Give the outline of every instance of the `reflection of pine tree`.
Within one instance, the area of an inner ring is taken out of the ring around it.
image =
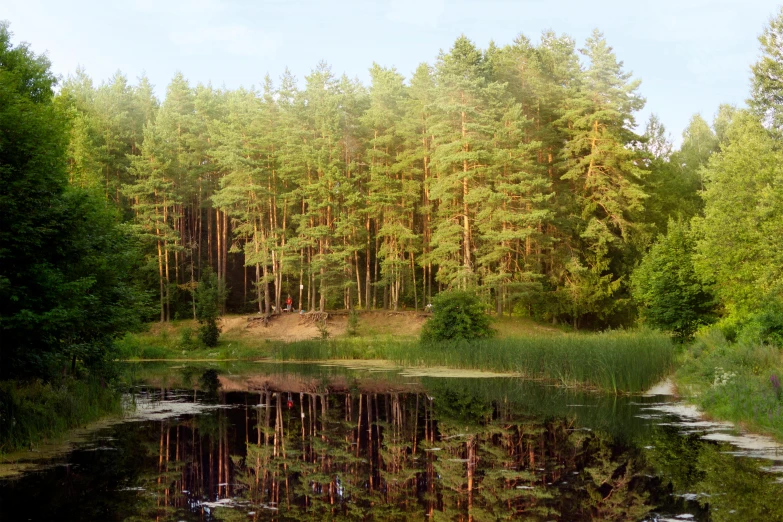
[[[211,512],[216,519],[239,520],[249,510],[286,519],[399,519],[422,518],[465,520],[523,519],[537,521],[564,519],[627,520],[640,518],[651,509],[643,491],[651,485],[638,477],[646,465],[640,454],[619,446],[608,435],[578,430],[573,419],[552,418],[546,422],[520,413],[520,405],[512,400],[490,401],[480,398],[475,389],[449,386],[433,387],[432,395],[372,389],[338,394],[321,385],[301,388],[291,393],[266,389],[247,397],[244,407],[158,423],[145,450],[154,468],[138,482],[147,490],[137,516],[175,520],[193,507],[192,501],[231,497],[247,504]]]

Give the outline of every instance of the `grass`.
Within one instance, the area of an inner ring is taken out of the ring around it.
[[[34,444],[47,439],[55,439],[71,429],[82,426],[110,414],[120,414],[122,410],[120,394],[96,380],[78,380],[66,378],[59,383],[43,383],[39,381],[23,384],[12,381],[0,382],[0,454],[11,452],[15,450],[30,447]]]
[[[360,318],[358,336],[341,336],[325,340],[311,340],[290,342],[274,341],[252,336],[245,330],[230,330],[221,336],[218,347],[210,349],[202,346],[196,341],[194,321],[176,321],[163,325],[154,325],[148,333],[127,336],[120,344],[121,358],[127,360],[164,359],[215,360],[250,360],[272,357],[279,360],[304,361],[339,359],[379,359],[392,361],[402,366],[442,367],[514,373],[529,378],[551,380],[567,386],[584,386],[620,393],[644,391],[672,371],[675,348],[667,336],[649,330],[617,331],[601,333],[568,333],[530,321],[502,318],[492,325],[499,331],[496,338],[484,341],[444,343],[421,345],[413,335],[367,334]]]
[[[405,366],[442,366],[452,368],[485,370],[516,373],[528,378],[553,380],[567,386],[580,385],[598,388],[616,393],[630,393],[644,391],[668,374],[673,368],[675,348],[667,336],[647,330],[553,336],[547,335],[465,342],[447,342],[424,345],[414,342],[386,340],[372,343],[344,340],[327,342],[309,341],[273,345],[273,356],[280,360],[383,359]]]
[[[263,340],[252,342],[248,339],[236,338],[229,336],[221,336],[217,347],[211,348],[205,346],[198,341],[196,332],[191,325],[192,321],[171,322],[173,323],[140,334],[128,334],[118,342],[119,358],[125,360],[189,359],[210,359],[219,360],[242,359],[257,359],[268,355],[270,351],[270,343]]]
[[[783,441],[783,394],[779,385],[775,386],[773,375],[779,381],[783,376],[783,358],[778,347],[757,343],[729,343],[716,327],[699,333],[693,344],[682,354],[680,367],[674,377],[681,393],[691,396],[691,400],[712,417],[737,423],[752,431],[767,433]]]

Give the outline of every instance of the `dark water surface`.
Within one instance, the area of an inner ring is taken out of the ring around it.
[[[416,377],[391,370],[379,371],[310,365],[159,366],[137,366],[131,370],[134,410],[125,422],[96,431],[73,451],[49,461],[45,468],[0,481],[0,520],[188,520],[488,520],[511,519],[538,521],[618,520],[783,521],[782,451],[760,439],[740,439],[725,426],[697,421],[683,406],[666,397],[618,397],[580,392],[509,378]]]

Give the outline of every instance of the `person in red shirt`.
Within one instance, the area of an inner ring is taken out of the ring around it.
[[[286,300],[286,309],[288,312],[292,312],[292,305],[293,301],[290,295],[289,295]]]

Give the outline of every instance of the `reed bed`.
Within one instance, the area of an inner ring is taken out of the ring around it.
[[[555,336],[535,336],[519,338],[434,343],[428,344],[390,340],[369,343],[349,340],[300,342],[276,345],[273,350],[274,358],[282,360],[375,359],[389,360],[403,366],[443,367],[515,373],[527,378],[552,380],[566,386],[585,386],[618,393],[634,393],[646,390],[671,372],[674,363],[675,347],[668,336],[648,330],[637,330]]]

